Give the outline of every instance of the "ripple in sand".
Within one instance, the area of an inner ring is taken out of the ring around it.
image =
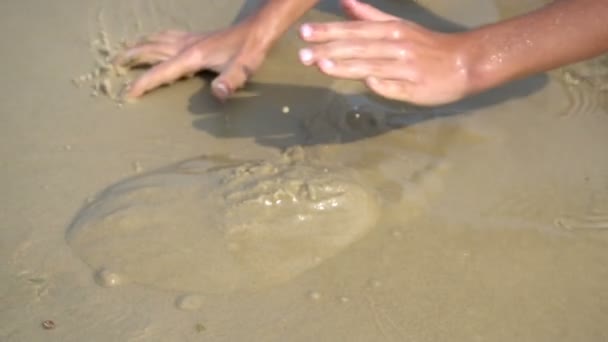
[[[560,72],[560,78],[565,89],[571,105],[564,114],[565,116],[585,114],[593,113],[599,111],[608,113],[608,56],[603,56],[598,58],[563,68]]]

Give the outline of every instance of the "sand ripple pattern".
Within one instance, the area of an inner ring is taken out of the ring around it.
[[[608,113],[608,56],[603,56],[592,60],[567,67],[561,70],[560,75],[561,80],[566,90],[571,105],[564,115],[568,116],[575,115],[593,113],[599,111],[603,112],[604,114]]]
[[[591,193],[588,203],[582,211],[581,213],[566,215],[555,220],[555,225],[556,227],[570,231],[589,232],[608,232],[608,185],[604,189],[600,189]]]

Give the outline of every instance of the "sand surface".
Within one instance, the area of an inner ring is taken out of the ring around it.
[[[249,86],[224,106],[214,101],[208,93],[208,79],[197,77],[154,92],[136,104],[121,106],[111,97],[132,74],[113,76],[104,68],[105,58],[125,41],[165,28],[208,30],[224,27],[254,6],[254,2],[198,0],[100,0],[48,2],[25,0],[0,4],[0,36],[4,45],[1,66],[0,184],[4,195],[0,212],[0,341],[607,341],[608,333],[608,56],[530,78],[456,104],[428,110],[381,100],[364,93],[359,84],[328,79],[297,64],[297,48],[302,45],[293,31],[286,35]],[[456,30],[498,20],[537,7],[544,1],[373,1],[380,7],[440,30]],[[208,170],[221,164],[234,172],[251,160],[263,169],[236,185]],[[305,18],[328,21],[340,15],[335,2],[325,1]],[[286,149],[303,152],[312,161],[301,164],[276,164]],[[320,196],[288,191],[315,183]],[[226,200],[236,193],[236,202],[214,202],[204,191]]]

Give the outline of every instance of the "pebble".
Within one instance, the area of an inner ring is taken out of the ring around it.
[[[56,326],[54,322],[55,321],[49,320],[44,320],[41,325],[46,330],[51,330],[55,328]]]
[[[109,79],[102,79],[104,80],[100,81],[99,88],[102,93],[108,96],[111,96],[112,91],[112,87],[111,83]]]
[[[139,173],[143,171],[143,168],[140,162],[138,161],[134,161],[132,164],[133,171],[136,173]]]
[[[284,114],[288,114],[290,112],[290,108],[288,106],[284,106],[282,109],[282,111]]]
[[[309,293],[309,298],[313,300],[317,301],[321,298],[321,294],[317,291],[313,291]]]
[[[185,311],[194,311],[200,309],[203,303],[203,298],[198,295],[186,294],[188,295],[183,295],[178,297],[175,302],[175,306],[179,309]]]
[[[401,231],[397,230],[395,230],[392,232],[392,236],[397,239],[401,239],[403,235]]]
[[[195,330],[197,333],[201,333],[206,331],[206,329],[205,325],[201,323],[197,323],[195,326]]]
[[[346,303],[350,302],[350,298],[345,296],[341,296],[340,298],[339,296],[339,301],[342,303]]]
[[[100,269],[95,275],[95,282],[100,286],[108,288],[116,287],[122,284],[123,282],[122,278],[117,274],[110,271],[106,269]]]
[[[380,288],[382,286],[382,282],[381,281],[372,279],[371,281],[370,279],[370,284],[372,288]]]
[[[241,247],[240,244],[233,242],[232,242],[227,245],[228,252],[236,252],[240,251]]]

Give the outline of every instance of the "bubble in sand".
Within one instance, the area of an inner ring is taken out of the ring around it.
[[[124,282],[119,275],[108,270],[102,267],[95,275],[95,282],[100,286],[108,288],[120,286]]]
[[[321,299],[321,293],[317,291],[313,291],[309,293],[309,298],[315,301],[317,301]]]
[[[179,296],[176,300],[175,304],[178,309],[186,311],[193,311],[197,310],[201,308],[203,303],[203,297],[198,295],[189,294],[185,295]]]

